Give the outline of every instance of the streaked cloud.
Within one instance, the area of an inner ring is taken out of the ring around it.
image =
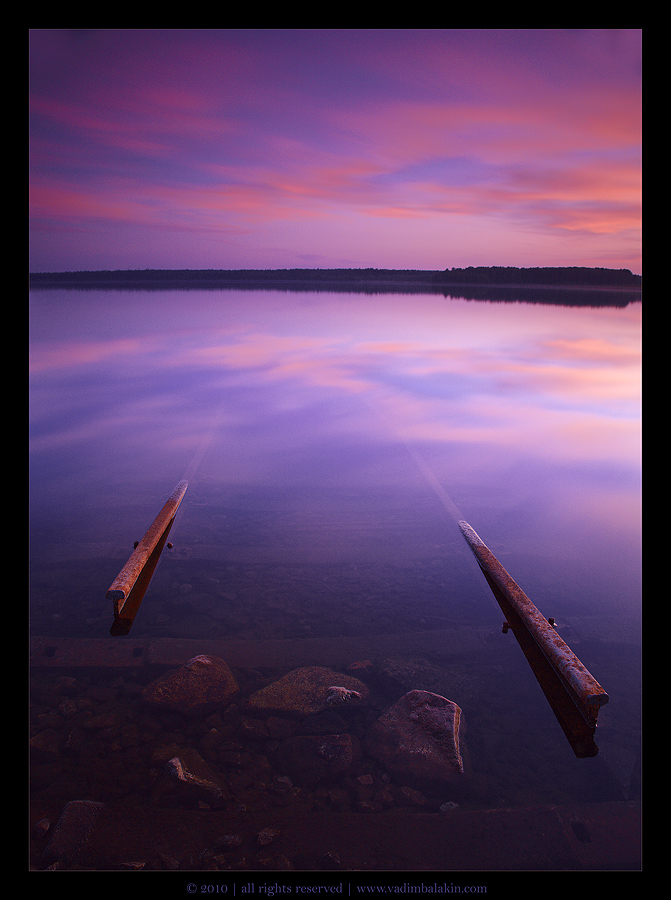
[[[640,271],[640,35],[637,31],[525,30],[365,30],[147,31],[33,32],[31,39],[31,210],[34,230],[32,268],[147,267],[282,267],[302,264],[305,255],[373,267],[436,268],[474,264],[543,265],[611,265],[620,253],[620,266]],[[489,245],[482,247],[471,233],[462,246],[465,225],[480,224]],[[198,247],[197,235],[212,236]]]

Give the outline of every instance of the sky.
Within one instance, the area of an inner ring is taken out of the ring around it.
[[[454,29],[36,30],[30,32],[30,271],[169,268],[346,268],[441,269],[470,266],[600,266],[641,271],[641,30],[518,29]]]

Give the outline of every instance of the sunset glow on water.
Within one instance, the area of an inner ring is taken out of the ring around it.
[[[235,869],[252,893],[256,868],[289,890],[293,870],[334,870],[345,892],[367,873],[473,872],[484,891],[492,871],[636,869],[640,862],[642,593],[641,576],[641,29],[33,29],[30,33],[30,395],[29,402],[31,867],[226,872],[205,886],[228,889]],[[198,680],[222,676],[227,694],[194,712],[188,686],[177,707],[152,704],[152,685],[180,669]],[[556,657],[598,687],[598,725],[557,682]],[[534,625],[560,656],[530,644],[500,584],[517,585],[528,597]],[[133,620],[120,622],[121,574],[146,550],[150,557],[133,596]],[[182,504],[153,552],[141,539],[178,486]],[[464,535],[491,550],[501,584],[479,565]],[[380,722],[398,724],[398,703],[409,713],[410,742]],[[433,750],[439,757],[428,783],[419,777]],[[445,749],[460,768],[446,780]],[[81,813],[86,835],[65,820]]]

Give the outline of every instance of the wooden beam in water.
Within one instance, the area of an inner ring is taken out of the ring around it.
[[[542,615],[468,523],[461,519],[458,524],[511,628],[569,741],[577,756],[581,758],[597,755],[598,749],[593,739],[599,710],[609,699],[606,692],[557,633],[553,625]]]
[[[127,634],[131,626],[155,569],[173,523],[174,518],[188,486],[188,481],[180,481],[177,486],[142,539],[135,548],[128,561],[110,587],[105,597],[113,602],[114,622],[111,631],[112,635]]]

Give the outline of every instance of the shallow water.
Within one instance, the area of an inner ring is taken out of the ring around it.
[[[112,617],[106,590],[180,478],[190,483],[162,558],[133,626],[132,638],[248,641],[256,657],[244,671],[256,669],[260,642],[287,640],[287,658],[272,664],[278,673],[296,664],[321,641],[327,663],[344,672],[358,652],[374,660],[412,658],[418,674],[424,664],[440,668],[433,682],[464,709],[470,753],[479,786],[472,804],[487,807],[637,797],[640,747],[640,304],[600,308],[472,301],[437,295],[259,291],[42,291],[31,292],[31,634],[59,638],[108,638]],[[513,636],[501,634],[501,613],[454,522],[457,514],[467,519],[541,611],[555,618],[564,638],[611,696],[599,719],[597,759],[575,760]]]

